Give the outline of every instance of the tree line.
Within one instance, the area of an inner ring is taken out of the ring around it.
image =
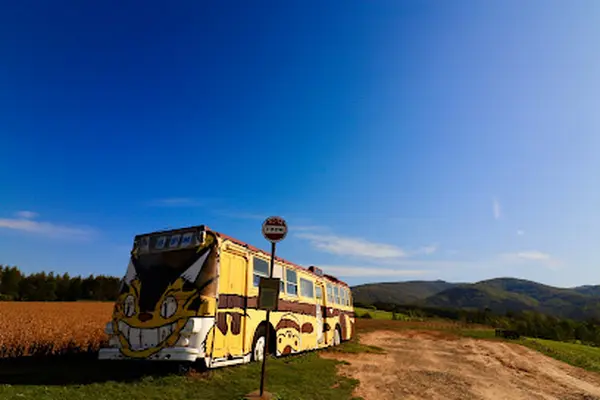
[[[523,336],[560,341],[577,342],[594,346],[600,346],[600,320],[593,318],[589,318],[585,320],[575,320],[556,317],[529,310],[509,311],[504,314],[493,313],[489,308],[476,310],[470,309],[459,309],[424,307],[416,305],[399,305],[387,303],[377,302],[371,305],[355,303],[355,307],[374,308],[394,313],[399,313],[414,318],[443,318],[467,323],[487,325],[495,328],[513,330]]]
[[[16,266],[0,266],[0,301],[77,301],[81,300],[100,301],[114,301],[117,297],[121,279],[119,278],[101,275],[84,277],[76,276],[72,277],[67,273],[61,275],[43,272],[29,274],[25,274]]]

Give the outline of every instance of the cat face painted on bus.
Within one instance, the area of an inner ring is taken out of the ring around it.
[[[277,355],[285,355],[299,352],[301,342],[300,323],[298,319],[295,315],[288,313],[281,318],[275,329],[277,336]]]
[[[177,346],[182,339],[180,333],[190,317],[205,316],[215,300],[209,296],[204,296],[207,287],[213,284],[216,277],[201,273],[206,263],[214,263],[217,256],[215,246],[216,238],[207,235],[205,242],[197,248],[193,263],[182,272],[166,268],[145,269],[136,265],[136,255],[134,249],[113,314],[113,324],[116,328],[121,346],[121,352],[128,357],[146,358],[158,352],[163,348]]]

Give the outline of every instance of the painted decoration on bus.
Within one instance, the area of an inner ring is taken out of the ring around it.
[[[190,317],[205,317],[208,322],[213,323],[216,291],[217,259],[217,238],[210,232],[201,245],[173,252],[160,253],[161,257],[157,259],[156,254],[132,254],[113,315],[113,324],[117,332],[122,354],[128,357],[147,358],[164,348],[182,345],[187,339],[180,334]],[[165,242],[164,236],[157,240],[156,247]],[[201,338],[201,343],[205,342],[206,338]]]
[[[299,320],[297,316],[291,313],[287,313],[281,318],[275,329],[277,336],[277,355],[284,355],[296,353],[300,350],[301,342],[301,331]]]

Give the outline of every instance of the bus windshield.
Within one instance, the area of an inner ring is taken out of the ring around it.
[[[157,270],[166,270],[175,273],[180,273],[191,266],[202,255],[194,248],[190,248],[171,251],[139,254],[137,258],[133,258],[137,273],[156,271]]]

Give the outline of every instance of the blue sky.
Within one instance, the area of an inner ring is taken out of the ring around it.
[[[20,266],[23,270],[123,275],[134,234],[166,228],[203,224],[263,248],[269,248],[259,231],[263,217],[273,214],[287,218],[291,231],[279,248],[279,255],[306,266],[315,264],[351,283],[421,279],[472,281],[501,276],[514,276],[560,286],[600,283],[600,212],[600,114],[597,110],[600,85],[599,25],[600,3],[591,1],[568,4],[558,1],[456,2],[257,2],[228,5],[183,0],[175,6],[157,2],[47,2],[22,2],[0,5],[0,263]]]

